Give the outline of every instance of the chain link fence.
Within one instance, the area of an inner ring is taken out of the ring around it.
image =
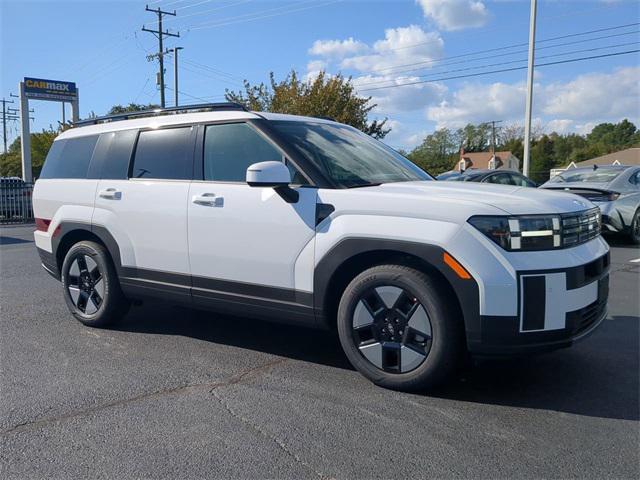
[[[34,221],[32,201],[32,197],[33,185],[26,183],[20,178],[8,178],[4,177],[0,179],[0,224],[4,225],[9,224],[15,224],[30,223]]]

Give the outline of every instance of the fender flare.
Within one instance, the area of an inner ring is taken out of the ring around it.
[[[56,232],[52,238],[52,252],[57,264],[59,246],[67,235],[79,231],[83,231],[88,232],[96,236],[106,247],[114,263],[118,275],[122,274],[122,266],[121,262],[120,249],[115,239],[105,227],[82,222],[72,222],[62,221],[56,228]],[[57,265],[58,271],[61,269],[62,265]]]
[[[345,262],[359,255],[379,251],[387,251],[399,254],[404,254],[419,258],[439,272],[449,283],[461,308],[468,341],[480,336],[481,321],[480,316],[480,301],[478,284],[475,279],[463,279],[456,275],[454,271],[444,263],[443,256],[446,250],[441,247],[429,244],[389,239],[379,239],[362,237],[350,237],[342,240],[330,249],[317,264],[314,273],[314,309],[319,320],[329,323],[324,311],[333,276]]]

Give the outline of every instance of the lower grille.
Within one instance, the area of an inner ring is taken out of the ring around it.
[[[602,315],[605,311],[607,306],[608,292],[608,276],[607,276],[599,280],[598,287],[598,300],[574,313],[576,314],[574,322],[574,334],[578,334],[586,330],[596,322]]]

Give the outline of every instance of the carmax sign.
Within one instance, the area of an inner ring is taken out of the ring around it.
[[[73,101],[77,95],[76,83],[71,82],[61,81],[24,77],[24,92],[26,97],[36,99],[44,100],[67,101]]]

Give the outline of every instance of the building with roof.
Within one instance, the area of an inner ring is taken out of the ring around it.
[[[470,152],[468,153],[461,149],[460,154],[460,159],[455,170],[462,172],[469,169],[501,169],[519,171],[520,161],[511,151],[483,152]]]
[[[564,168],[551,169],[551,177],[552,177],[568,169],[573,168],[589,167],[595,165],[601,166],[618,165],[627,165],[629,166],[640,165],[640,147],[634,147],[604,155],[580,162],[572,162]]]

